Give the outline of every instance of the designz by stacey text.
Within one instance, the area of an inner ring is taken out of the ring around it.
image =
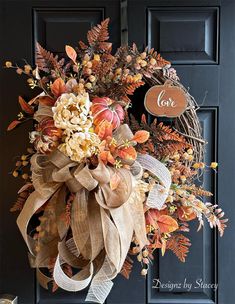
[[[218,284],[217,283],[213,283],[205,282],[201,278],[197,279],[193,282],[189,282],[186,277],[183,282],[176,282],[170,281],[164,282],[159,279],[153,279],[153,283],[152,288],[157,289],[167,289],[170,291],[181,289],[185,291],[185,290],[189,292],[194,289],[212,289],[215,291],[217,290],[218,286]]]

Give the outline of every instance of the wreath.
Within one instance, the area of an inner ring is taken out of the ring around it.
[[[216,170],[217,165],[216,161],[207,166],[203,161],[205,142],[201,134],[201,129],[197,114],[197,103],[180,82],[175,69],[153,49],[139,52],[135,44],[131,47],[122,45],[112,56],[112,45],[108,40],[108,18],[87,32],[88,45],[81,41],[76,49],[66,44],[66,58],[59,58],[43,48],[39,43],[36,47],[36,68],[27,63],[23,66],[13,65],[11,61],[6,62],[6,68],[15,68],[18,74],[25,74],[30,88],[40,90],[39,94],[28,102],[19,96],[20,112],[17,119],[10,123],[8,131],[30,120],[34,120],[34,126],[30,134],[31,147],[17,160],[15,168],[12,173],[14,177],[22,176],[25,183],[18,193],[18,198],[10,211],[20,211],[17,223],[29,250],[30,265],[36,269],[37,279],[41,285],[54,291],[59,287],[68,291],[79,291],[90,285],[86,300],[103,304],[112,287],[112,281],[119,273],[129,279],[133,262],[136,258],[142,265],[141,275],[146,276],[151,261],[157,248],[164,256],[165,250],[171,250],[183,263],[189,250],[190,241],[184,234],[189,231],[188,222],[197,219],[201,228],[206,218],[212,228],[216,226],[222,237],[227,222],[221,209],[205,200],[211,193],[198,186],[197,180],[205,170]],[[169,82],[171,88],[182,91],[186,101],[186,106],[181,114],[171,120],[171,125],[143,113],[140,120],[134,116],[136,98],[134,92],[144,85],[157,88]]]

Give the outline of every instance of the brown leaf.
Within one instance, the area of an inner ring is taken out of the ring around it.
[[[74,48],[68,45],[66,45],[65,48],[67,56],[75,63],[76,63],[77,54]]]
[[[57,78],[53,83],[50,88],[51,88],[51,91],[55,97],[58,97],[65,92],[66,92],[66,87],[64,82],[62,78]]]
[[[22,110],[26,113],[32,115],[34,114],[34,110],[32,106],[30,106],[20,95],[18,100]]]
[[[16,201],[10,209],[10,212],[17,212],[22,210],[24,206],[24,203],[26,202],[22,201]]]
[[[163,233],[169,233],[174,231],[178,229],[178,225],[177,221],[170,216],[166,215],[160,215],[157,219],[157,223],[162,234]]]
[[[56,100],[48,96],[43,96],[39,97],[39,103],[43,105],[52,106],[54,105]]]
[[[86,50],[88,47],[83,41],[79,41],[79,45],[82,50]]]
[[[112,129],[113,131],[112,123],[111,123],[106,120],[103,121],[95,127],[95,132],[99,137],[101,139],[106,139],[107,137],[111,137],[112,135]]]
[[[11,122],[8,126],[7,131],[11,131],[12,130],[18,125],[22,122],[21,121],[15,120]]]
[[[125,261],[122,267],[120,274],[124,276],[127,279],[129,279],[131,271],[132,271],[133,265],[133,260],[128,256],[127,256]]]
[[[174,254],[183,262],[184,262],[188,252],[189,252],[189,248],[187,247],[191,246],[190,240],[183,235],[181,234],[176,234],[171,237],[171,238],[167,240],[166,249],[172,250]]]
[[[103,151],[99,153],[99,157],[101,161],[102,160],[104,163],[105,164],[109,163],[113,164],[115,163],[115,159],[114,158],[110,152],[111,151]]]
[[[91,29],[92,30],[88,31],[87,38],[88,41],[90,46],[95,48],[99,47],[98,48],[102,49],[102,48],[106,51],[108,51],[110,48],[110,44],[103,43],[109,39],[108,27],[109,21],[111,19],[107,18],[99,24]]]

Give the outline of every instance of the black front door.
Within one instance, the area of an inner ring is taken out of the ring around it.
[[[192,244],[189,256],[183,265],[170,252],[164,257],[158,256],[153,264],[146,280],[140,274],[140,266],[136,265],[129,281],[119,275],[107,300],[107,304],[185,303],[212,304],[233,304],[235,296],[234,282],[235,260],[234,256],[235,246],[233,232],[235,213],[232,191],[235,187],[234,173],[235,169],[234,155],[235,149],[235,114],[235,78],[234,74],[235,58],[234,46],[235,36],[235,2],[231,0],[171,0],[167,1],[159,0],[85,0],[46,0],[1,0],[0,20],[1,58],[2,65],[7,58],[15,62],[23,57],[33,64],[34,60],[35,41],[39,41],[45,48],[56,53],[63,53],[64,44],[76,45],[79,40],[83,40],[88,29],[107,17],[111,17],[110,36],[115,48],[128,37],[130,43],[135,42],[140,49],[145,45],[156,48],[164,58],[172,62],[177,71],[182,83],[188,88],[201,107],[199,113],[204,135],[208,142],[205,159],[207,163],[219,160],[219,175],[206,173],[203,179],[204,186],[215,193],[213,201],[220,204],[230,218],[229,226],[223,238],[219,239],[216,233],[206,225],[202,232],[197,233],[197,224],[191,226],[190,237]],[[25,134],[25,130],[19,129],[9,134],[5,131],[9,122],[18,112],[16,101],[19,94],[29,98],[33,95],[22,77],[18,77],[13,73],[2,69],[0,74],[1,88],[0,94],[1,110],[1,160],[0,249],[0,293],[7,293],[18,296],[18,303],[25,304],[46,303],[59,304],[84,303],[85,292],[69,293],[60,290],[53,294],[38,286],[34,271],[29,266],[25,246],[16,225],[15,218],[9,211],[11,204],[15,199],[20,182],[13,179],[9,172],[14,165],[14,156],[27,148],[28,140]],[[137,113],[142,109],[142,102],[138,93],[134,97],[139,100],[133,105],[133,111]],[[218,289],[214,290],[211,286],[201,285],[200,281],[206,284],[218,284]],[[164,284],[159,288],[153,288],[157,279]],[[127,4],[127,20],[125,16],[125,4]],[[121,4],[123,9],[120,14]]]

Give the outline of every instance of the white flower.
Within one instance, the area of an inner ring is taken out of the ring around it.
[[[55,127],[66,130],[66,133],[70,133],[72,131],[82,131],[87,132],[92,126],[92,118],[89,114],[90,108],[90,102],[88,93],[76,95],[72,93],[63,93],[57,100],[54,107],[52,108],[53,114],[54,112],[53,118],[55,122]]]
[[[92,156],[96,151],[100,143],[100,139],[99,138],[95,133],[89,132],[76,132],[74,133],[73,133],[65,139],[65,143],[61,144],[58,148],[62,152],[71,158],[71,160],[79,162],[83,161],[84,159]]]

